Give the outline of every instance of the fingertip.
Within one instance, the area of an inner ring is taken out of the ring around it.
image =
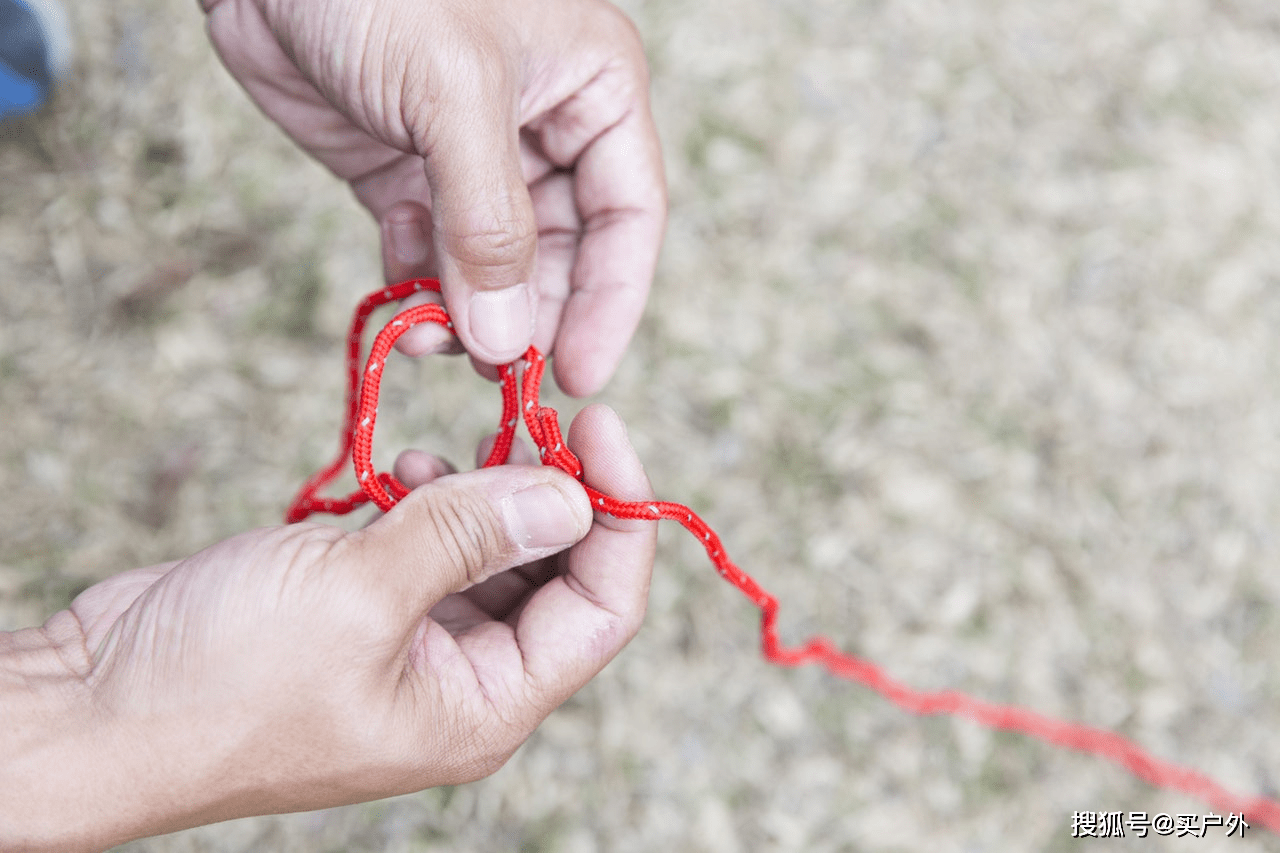
[[[431,230],[431,214],[422,204],[408,200],[402,200],[392,205],[382,217],[380,227],[385,281],[392,282],[421,277],[433,277],[436,273],[434,249],[430,236]]]
[[[608,276],[603,279],[610,283],[577,289],[570,296],[565,305],[555,343],[553,368],[557,382],[564,391],[574,396],[584,396],[598,392],[609,380],[620,363],[641,319],[649,288],[649,279],[639,279],[629,283],[626,278]],[[580,272],[583,280],[599,280],[589,266]]]
[[[630,449],[630,444],[625,424],[615,409],[605,403],[592,403],[584,407],[573,420],[570,427],[570,437],[588,441],[598,441],[610,438],[624,440]]]
[[[432,191],[433,241],[445,300],[464,346],[474,357],[491,364],[503,364],[519,356],[532,341],[537,297],[533,285],[538,233],[531,197],[521,169],[518,134],[509,114],[490,103],[468,105],[476,112],[466,126],[443,125],[433,144],[434,156],[425,159],[426,176]]]
[[[514,360],[524,353],[532,341],[536,311],[536,294],[528,283],[522,282],[506,288],[475,291],[469,295],[465,329],[469,331],[470,342],[469,351],[478,358],[491,364],[501,364]]]
[[[556,356],[552,361],[552,370],[557,386],[567,395],[574,398],[581,398],[593,395],[602,390],[617,367],[616,362],[606,361],[598,357],[584,359],[561,356],[557,347]]]
[[[583,408],[570,425],[568,440],[570,447],[579,457],[588,483],[606,494],[625,501],[652,500],[654,491],[642,464],[631,443],[625,423],[613,409],[603,404],[592,404]]]
[[[500,466],[439,477],[414,490],[387,512],[348,539],[363,555],[361,560],[342,561],[346,564],[380,567],[387,582],[383,586],[389,608],[402,613],[424,613],[448,594],[480,584],[497,573],[551,556],[578,542],[591,531],[592,515],[589,501],[581,486],[564,472],[543,466]]]
[[[623,305],[586,305],[584,299],[571,298],[555,343],[552,369],[558,387],[572,397],[579,398],[598,393],[611,379],[622,359],[639,320],[639,311],[633,313]]]
[[[518,436],[514,436],[507,460],[502,464],[527,465],[537,465],[538,461],[523,439]],[[492,452],[498,434],[494,433],[483,438],[479,443],[476,454],[476,463],[477,467],[484,465]]]
[[[475,463],[478,468],[484,466],[492,452],[497,440],[497,432],[486,436],[478,443],[475,458]]]
[[[471,354],[470,359],[473,368],[479,376],[492,382],[499,382],[498,366],[480,360]],[[510,363],[514,358],[500,364]]]
[[[460,342],[452,331],[436,323],[430,322],[421,322],[408,330],[396,341],[395,348],[406,356],[419,357],[431,354],[458,354],[464,351]],[[401,301],[398,316],[408,309],[426,304],[441,304],[443,300],[439,293],[425,290],[413,294]]]
[[[441,327],[433,323],[425,323],[406,331],[395,344],[395,348],[403,354],[410,357],[420,357],[432,354],[460,354],[461,346],[456,337]]]
[[[393,469],[394,476],[411,489],[419,487],[447,475],[455,473],[456,469],[448,462],[440,457],[414,449],[409,449],[400,453],[394,462]]]
[[[544,549],[558,551],[577,543],[589,532],[592,522],[592,510],[584,490],[566,474],[546,482],[530,486],[513,493],[502,501],[501,506],[510,539],[517,546],[531,552],[530,556],[546,556]],[[540,469],[550,471],[557,469]]]

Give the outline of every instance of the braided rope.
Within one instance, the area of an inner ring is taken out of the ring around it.
[[[1158,758],[1113,732],[1048,717],[1022,707],[985,702],[957,691],[917,691],[893,679],[873,663],[836,649],[827,638],[816,637],[795,648],[782,645],[777,628],[779,602],[729,558],[717,534],[697,514],[682,504],[664,501],[624,502],[583,484],[594,509],[619,518],[677,521],[700,542],[718,573],[747,597],[762,612],[761,641],[764,659],[788,668],[815,662],[839,678],[862,684],[914,714],[960,716],[992,729],[1021,733],[1041,741],[1110,760],[1149,784],[1189,794],[1280,834],[1280,802],[1260,796],[1245,796],[1233,793],[1203,773]],[[418,279],[395,284],[370,294],[358,305],[349,331],[347,357],[348,381],[347,414],[337,457],[303,484],[285,516],[288,523],[299,521],[316,512],[344,514],[369,501],[386,512],[410,491],[391,474],[374,472],[371,458],[380,382],[387,358],[398,338],[418,323],[431,322],[453,330],[445,308],[431,303],[401,311],[375,338],[361,378],[359,363],[362,336],[370,314],[380,306],[425,290],[440,292],[436,280]],[[539,404],[539,391],[546,362],[543,354],[531,346],[523,357],[524,371],[518,388],[514,362],[498,368],[503,410],[497,439],[484,467],[506,462],[521,415],[545,465],[552,465],[583,481],[583,468],[562,438],[556,410]],[[320,498],[317,492],[335,478],[350,457],[361,489],[341,498]]]

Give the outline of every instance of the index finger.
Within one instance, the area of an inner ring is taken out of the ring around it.
[[[526,604],[515,627],[517,643],[523,654],[525,676],[548,711],[561,703],[603,668],[638,631],[645,611],[656,546],[657,521],[625,520],[597,513],[589,533],[567,553],[567,572],[547,583]],[[569,432],[569,444],[583,465],[586,483],[621,500],[652,500],[653,490],[629,442],[621,419],[609,408],[597,404],[586,408],[575,418]]]
[[[575,163],[575,198],[582,220],[582,235],[571,277],[571,287],[554,348],[555,380],[565,392],[578,397],[598,391],[614,372],[638,324],[653,278],[666,220],[667,194],[660,144],[647,101],[644,96],[621,119],[587,145]]]

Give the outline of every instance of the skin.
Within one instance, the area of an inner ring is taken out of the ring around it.
[[[478,779],[499,768],[542,720],[605,665],[637,631],[643,617],[656,539],[656,523],[594,517],[581,486],[557,469],[516,464],[452,475],[441,460],[411,452],[398,461],[396,474],[418,488],[390,512],[356,533],[308,523],[250,531],[174,563],[125,572],[91,587],[39,628],[0,634],[0,756],[0,849],[8,851],[93,851],[135,838],[241,816],[322,808]],[[626,499],[652,499],[651,489],[614,413],[599,406],[586,408],[570,427],[568,441],[583,462],[588,483]]]
[[[665,220],[666,194],[660,147],[648,102],[648,71],[640,41],[629,19],[604,0],[435,0],[405,4],[388,0],[204,0],[210,38],[226,66],[261,109],[305,149],[349,185],[380,223],[386,279],[439,276],[461,343],[480,367],[517,359],[531,342],[553,357],[555,381],[573,396],[594,393],[611,377],[635,329],[652,279]],[[412,356],[447,348],[448,337],[425,327],[402,338],[401,349]]]
[[[645,609],[657,525],[595,516],[579,484],[556,469],[514,464],[457,475],[442,460],[411,451],[398,461],[396,475],[416,490],[390,512],[357,533],[309,523],[250,531],[180,561],[124,572],[88,589],[41,627],[0,634],[0,850],[93,852],[144,836],[242,816],[321,808],[477,779],[499,768],[544,718],[602,668],[638,630]],[[667,205],[660,151],[647,100],[647,71],[639,40],[627,19],[602,0],[424,0],[204,0],[210,37],[227,67],[266,114],[351,187],[380,223],[386,278],[439,277],[462,346],[482,371],[518,357],[531,342],[552,355],[555,380],[569,394],[592,394],[610,377],[639,319],[656,261]],[[653,494],[615,414],[590,406],[575,419],[567,436],[592,486],[625,500],[650,500]],[[450,341],[431,325],[402,338],[401,348],[412,356],[448,349]]]

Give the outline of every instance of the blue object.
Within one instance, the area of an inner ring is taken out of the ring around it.
[[[34,8],[21,0],[0,0],[0,119],[33,111],[45,102],[51,89],[54,75],[52,49],[42,18]]]

